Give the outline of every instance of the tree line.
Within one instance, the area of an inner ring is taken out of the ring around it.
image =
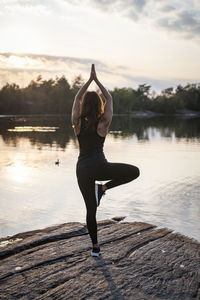
[[[15,83],[10,84],[8,83],[0,89],[0,114],[67,114],[71,113],[72,106],[74,98],[77,92],[84,83],[83,79],[80,75],[75,77],[71,84],[69,84],[68,80],[63,76],[52,79],[44,80],[40,74],[36,80],[32,80],[27,87],[21,88]],[[142,84],[137,87],[137,89],[129,88],[115,88],[109,91],[113,97],[114,109],[114,114],[125,114],[140,110],[142,111],[146,110],[166,114],[173,114],[180,110],[186,109],[187,110],[200,111],[200,82],[183,86],[179,85],[175,88],[171,87],[165,89],[158,95],[151,91],[151,86],[146,84]]]

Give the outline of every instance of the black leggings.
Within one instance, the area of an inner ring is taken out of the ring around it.
[[[96,214],[97,206],[96,208],[95,187],[95,180],[103,181],[110,180],[106,184],[107,190],[112,188],[129,182],[135,179],[139,176],[139,169],[135,166],[127,164],[117,163],[108,163],[110,162],[101,164],[97,167],[81,167],[77,166],[76,174],[77,173],[78,184],[84,199],[87,211],[86,219],[87,223],[88,230],[93,244],[98,244],[97,237],[97,231]]]

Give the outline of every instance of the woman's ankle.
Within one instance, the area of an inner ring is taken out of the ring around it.
[[[93,244],[94,249],[95,248],[99,248],[99,244],[97,243],[98,244]]]
[[[102,184],[102,189],[104,193],[107,189],[107,187],[105,183],[103,186]]]

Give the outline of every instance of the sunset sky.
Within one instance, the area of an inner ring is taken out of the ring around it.
[[[65,75],[70,82],[77,75],[82,74],[84,80],[88,78],[91,63],[95,63],[98,77],[108,88],[121,87],[131,87],[135,88],[142,83],[150,84],[153,90],[159,91],[165,88],[182,84],[200,82],[200,0],[75,0],[0,0],[0,87],[7,82],[15,82],[24,87],[28,84],[31,79],[35,79],[40,74],[45,78]]]

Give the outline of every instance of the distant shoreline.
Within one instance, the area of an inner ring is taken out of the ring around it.
[[[200,117],[200,112],[198,111],[184,110],[180,110],[175,113],[168,114],[160,113],[155,112],[146,110],[142,111],[138,110],[140,111],[132,111],[131,113],[113,114],[113,116],[121,116],[140,117],[144,117],[144,118],[148,117],[167,116],[172,116],[177,117],[175,116],[192,117]],[[43,116],[47,117],[66,116],[70,116],[70,114],[46,114],[42,113],[40,114],[6,114],[0,115],[0,118],[4,118],[21,117],[39,117]]]

